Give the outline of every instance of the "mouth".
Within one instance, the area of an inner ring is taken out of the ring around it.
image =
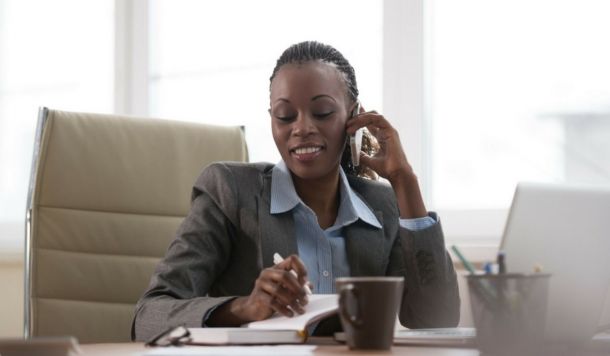
[[[291,156],[302,162],[312,161],[319,156],[324,148],[323,146],[315,145],[309,145],[307,146],[302,146],[294,148],[290,150]]]

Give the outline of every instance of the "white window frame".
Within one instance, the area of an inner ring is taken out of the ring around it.
[[[149,11],[148,0],[115,0],[115,74],[114,97],[114,112],[118,114],[144,116],[149,114],[149,46]]]
[[[399,132],[403,146],[411,164],[418,175],[425,201],[432,201],[432,141],[434,136],[431,131],[430,102],[428,83],[429,70],[426,66],[429,50],[426,46],[427,21],[426,14],[429,9],[429,3],[424,0],[384,0],[383,34],[384,38],[383,53],[383,99],[384,114],[391,120],[393,125]],[[437,210],[443,222],[446,243],[459,245],[467,257],[474,261],[486,261],[493,260],[497,251],[507,213],[507,209],[451,210]]]

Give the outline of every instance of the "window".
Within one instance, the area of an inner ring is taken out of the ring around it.
[[[504,219],[488,212],[506,214],[517,181],[529,181],[610,185],[610,47],[606,45],[610,24],[607,20],[610,4],[606,1],[536,1],[434,0],[428,3],[426,21],[427,76],[431,175],[431,202],[451,220],[453,212],[462,215],[462,232],[468,229],[476,234],[481,224],[492,230],[481,235],[499,237]],[[469,208],[475,213],[467,219]],[[491,225],[485,219],[495,219]]]
[[[507,207],[516,181],[525,179],[564,182],[610,184],[610,130],[610,66],[610,49],[604,44],[610,25],[603,17],[610,11],[608,2],[505,1],[503,5],[480,0],[460,1],[435,0],[432,11],[432,75],[431,79],[434,167],[434,191],[436,204],[443,207]]]
[[[0,4],[0,168],[0,250],[18,251],[22,247],[26,200],[31,165],[34,134],[37,118],[38,106],[47,106],[55,109],[111,112],[113,99],[113,2],[101,0],[83,2],[78,0],[36,1],[2,0]]]
[[[267,1],[261,2],[242,0],[213,1],[181,0],[76,1],[70,0],[24,2],[16,0],[1,0],[0,5],[0,221],[0,249],[20,250],[37,108],[40,104],[58,109],[135,114],[216,124],[245,125],[251,160],[276,162],[279,158],[270,132],[268,79],[281,51],[300,40],[319,40],[339,48],[355,67],[364,107],[381,110],[399,131],[410,160],[421,178],[428,208],[440,211],[448,241],[478,241],[497,244],[516,182],[526,180],[610,185],[610,69],[610,51],[605,44],[610,24],[605,18],[610,6],[606,0],[563,1],[405,0]]]
[[[269,113],[269,77],[278,57],[289,45],[306,40],[315,40],[331,44],[344,54],[355,68],[363,106],[381,110],[382,98],[382,2],[341,0],[337,1],[312,0],[306,3],[291,1],[264,1],[234,0],[218,2],[205,2],[194,0],[169,1],[153,0],[150,4],[150,30],[149,112],[151,116],[182,119],[214,124],[245,125],[251,161],[278,161],[279,157],[271,135]],[[366,25],[355,25],[355,19],[366,19]]]
[[[382,58],[383,2],[342,0],[330,2],[315,0],[307,3],[277,0],[262,2],[235,0],[218,2],[141,0],[115,1],[94,0],[85,2],[70,0],[24,2],[15,0],[2,0],[0,6],[0,176],[0,251],[17,252],[22,248],[25,209],[37,112],[40,105],[56,109],[96,112],[111,112],[197,121],[210,124],[245,125],[251,161],[277,161],[279,157],[270,134],[268,80],[277,58],[286,47],[301,40],[316,40],[331,44],[341,50],[356,69],[362,101],[366,107],[382,109]],[[354,26],[356,18],[367,18],[366,26]]]

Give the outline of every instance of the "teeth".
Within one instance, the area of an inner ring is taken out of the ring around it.
[[[320,151],[321,148],[319,147],[306,147],[302,148],[299,148],[295,149],[295,153],[298,154],[305,154],[314,153]]]

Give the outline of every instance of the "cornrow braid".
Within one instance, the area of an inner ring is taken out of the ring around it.
[[[279,58],[270,78],[270,84],[282,66],[289,64],[300,64],[311,61],[321,61],[335,67],[340,73],[346,84],[348,97],[354,102],[358,100],[359,93],[354,69],[344,56],[337,50],[331,46],[315,41],[305,41],[293,45],[286,49]],[[347,140],[341,159],[341,166],[347,174],[373,179],[377,179],[377,174],[369,168],[361,166],[355,167],[351,164],[351,148]],[[362,151],[372,156],[379,148],[376,139],[364,128]]]
[[[298,63],[302,63],[319,60],[323,62],[328,63],[335,66],[343,76],[348,89],[348,94],[353,101],[357,100],[359,93],[357,86],[354,68],[350,64],[344,56],[337,50],[331,46],[315,41],[307,41],[292,45],[284,51],[277,61],[276,65],[270,78],[270,83],[274,79],[279,69],[285,64]]]

